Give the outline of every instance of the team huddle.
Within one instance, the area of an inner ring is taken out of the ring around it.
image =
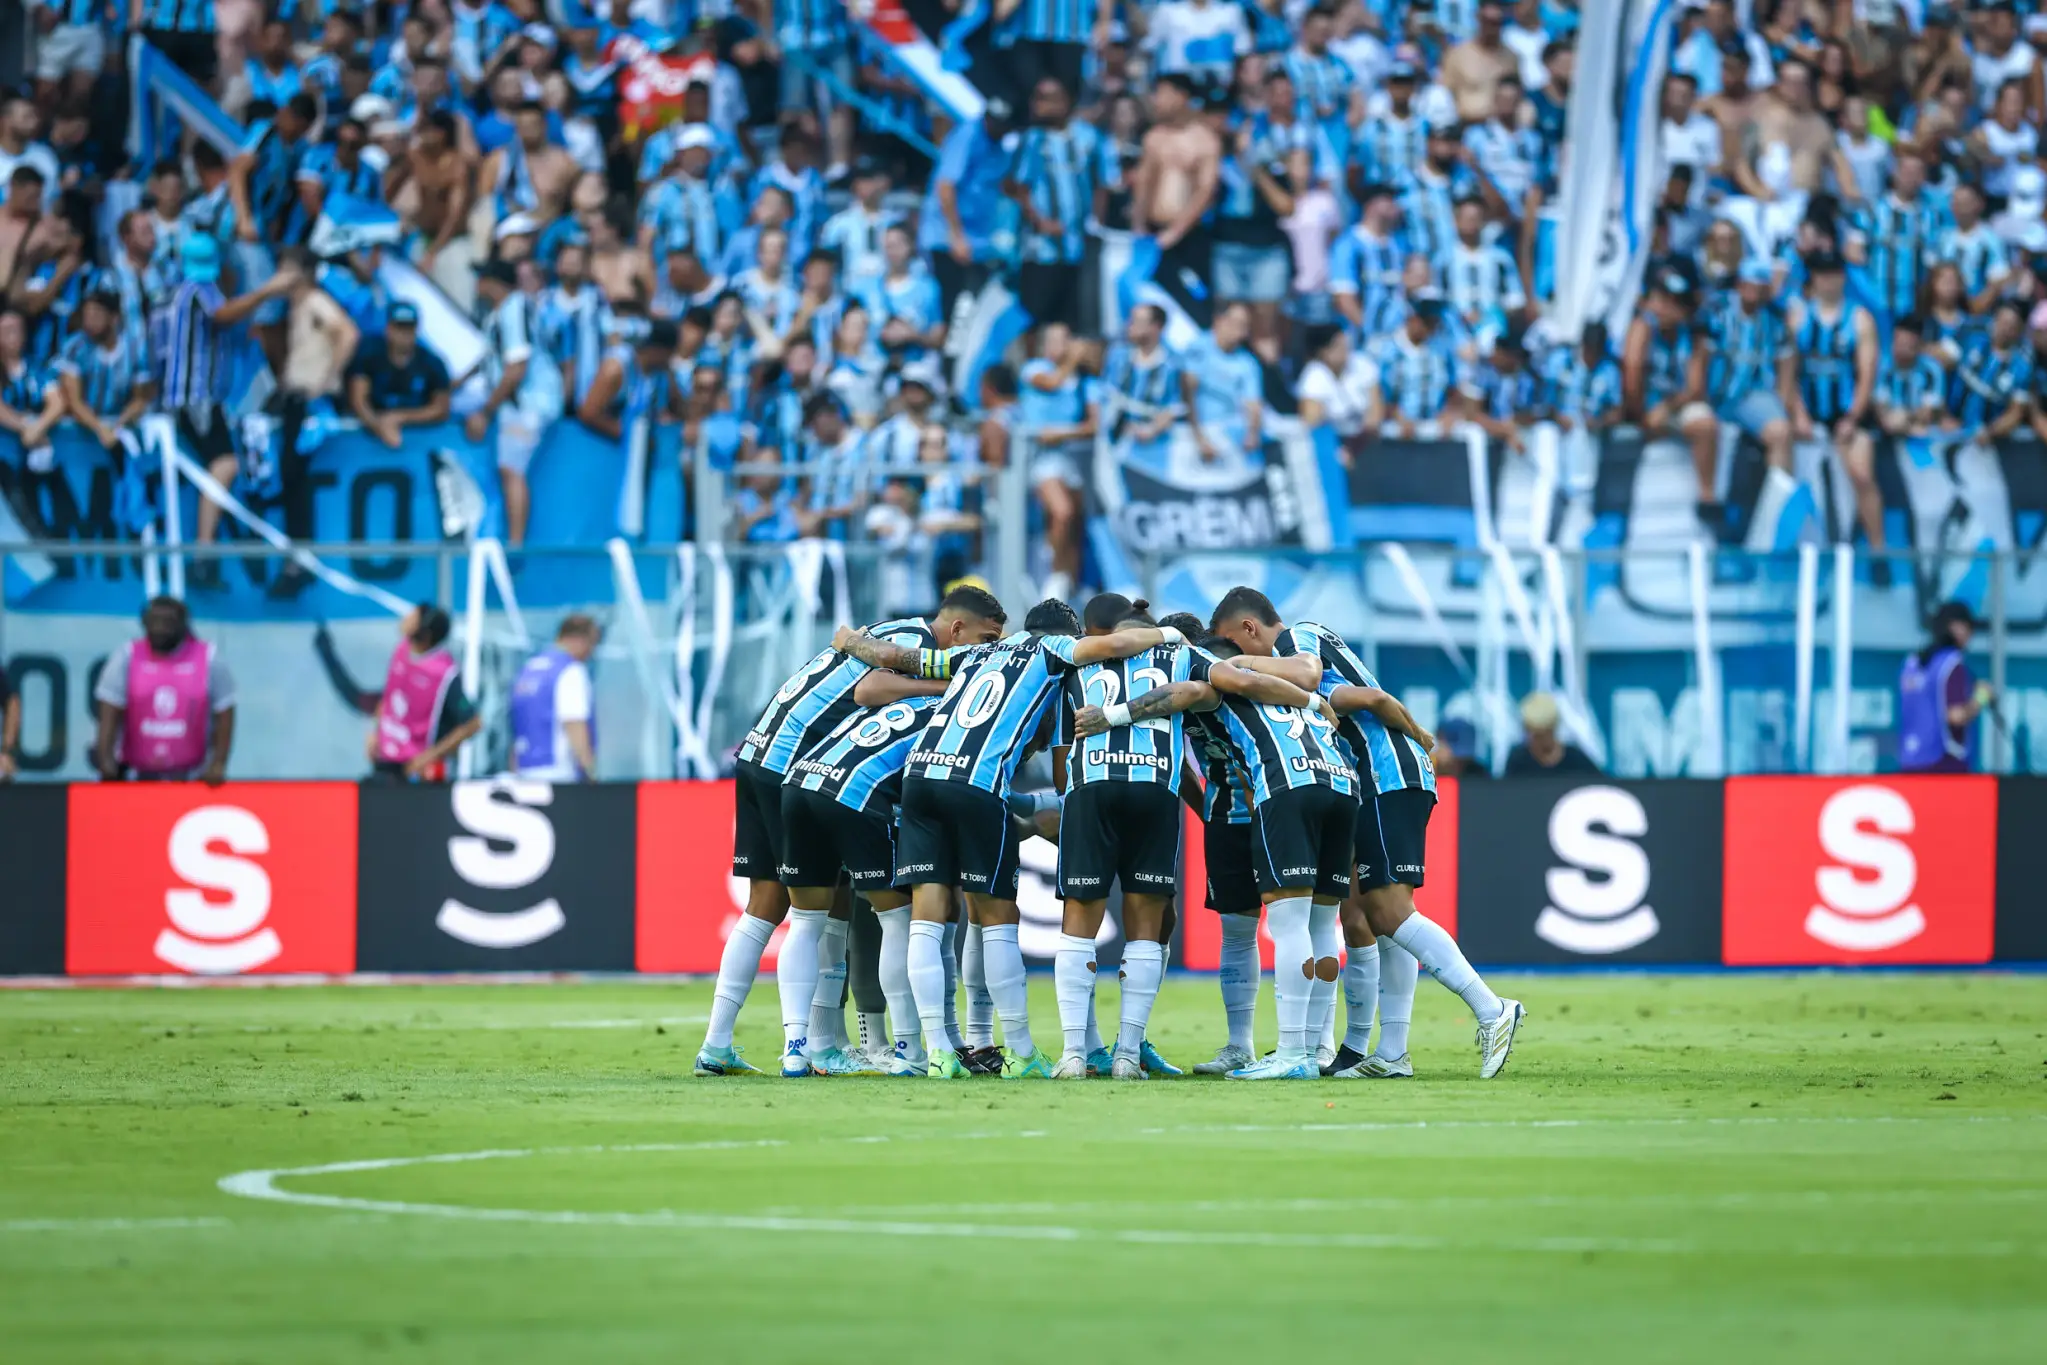
[[[749,880],[748,906],[726,941],[698,1076],[755,1072],[733,1044],[734,1026],[777,925],[788,925],[776,962],[785,1038],[780,1074],[1051,1077],[1181,1075],[1145,1038],[1174,926],[1184,804],[1204,820],[1208,909],[1220,914],[1227,1041],[1194,1071],[1245,1080],[1411,1077],[1406,1037],[1420,968],[1461,997],[1475,1015],[1482,1078],[1504,1068],[1525,1010],[1487,987],[1446,931],[1415,910],[1413,891],[1424,883],[1426,827],[1436,800],[1431,737],[1337,635],[1308,621],[1285,625],[1265,595],[1241,586],[1224,595],[1206,626],[1188,613],[1153,622],[1144,602],[1102,593],[1079,614],[1058,599],[1038,603],[1012,635],[1002,605],[982,588],[959,586],[932,616],[845,630],[780,688],[738,748],[733,874]],[[1032,1032],[1018,924],[1019,846],[1034,832],[1056,842],[1064,925],[1054,966],[1061,1046],[1041,1047]],[[1095,946],[1113,886],[1121,886],[1124,939],[1119,1026],[1110,1045],[1097,1028]],[[1253,1044],[1261,910],[1273,944],[1278,1046],[1261,1057]],[[1040,749],[1050,751],[1052,792],[1014,791],[1019,765]],[[857,1043],[845,1033],[848,988],[860,1018]],[[1340,1047],[1334,1026],[1338,994],[1347,1008]]]

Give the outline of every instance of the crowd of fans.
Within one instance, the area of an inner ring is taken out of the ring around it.
[[[2047,220],[2039,140],[2047,18],[2024,3],[1954,9],[1917,0],[1684,0],[1660,92],[1661,182],[1641,306],[1628,323],[1562,337],[1547,323],[1579,10],[1563,0],[1298,1],[908,0],[907,17],[986,98],[982,117],[954,125],[836,0],[423,0],[415,5],[286,4],[222,35],[211,0],[47,0],[36,9],[35,86],[0,109],[0,423],[18,436],[31,472],[54,424],[71,418],[108,448],[154,403],[226,480],[261,472],[231,436],[221,337],[253,335],[273,379],[261,399],[286,434],[274,472],[288,532],[310,527],[301,433],[327,408],[395,446],[406,426],[455,419],[495,450],[512,542],[527,526],[526,468],[549,425],[566,416],[609,438],[639,413],[685,426],[684,456],[802,467],[736,477],[728,533],[753,542],[867,534],[956,569],[976,554],[978,464],[1001,463],[1022,431],[1059,573],[1077,580],[1085,489],[1095,435],[1173,445],[1207,463],[1254,457],[1274,412],[1330,428],[1354,461],[1375,441],[1471,420],[1512,448],[1538,420],[1595,430],[1623,422],[1691,446],[1706,528],[1729,529],[1713,489],[1722,429],[1741,428],[1785,471],[1799,441],[1827,437],[1858,492],[1861,532],[1883,546],[1877,437],[1996,438],[2047,422]],[[484,330],[482,378],[449,373],[379,282],[374,248],[316,260],[308,250],[321,214],[343,200],[387,204],[402,224],[401,250]],[[123,48],[136,27],[249,129],[237,153],[185,136],[156,164],[136,165],[125,144]],[[948,390],[961,320],[999,278],[1034,326],[968,393]],[[1126,311],[1109,337],[1100,257],[1112,233],[1131,234],[1165,300]],[[682,85],[672,109],[636,103],[653,53]]]

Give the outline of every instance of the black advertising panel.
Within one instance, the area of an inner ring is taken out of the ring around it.
[[[59,785],[0,785],[0,975],[56,975],[65,970],[67,788]]]
[[[559,785],[501,777],[440,786],[364,787],[360,793],[358,967],[364,971],[633,970],[634,966],[636,791],[631,785]]]
[[[1468,782],[1462,785],[1458,938],[1470,958],[1485,963],[1552,964],[1620,962],[1718,964],[1721,954],[1723,792],[1720,782],[1533,778]]]
[[[2041,836],[2047,828],[2047,778],[2015,777],[1998,781],[1995,904],[1994,960],[2001,962],[2047,962],[2047,899],[2042,896],[2042,887],[2047,885],[2047,839]]]

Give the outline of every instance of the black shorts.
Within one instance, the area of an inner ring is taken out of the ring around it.
[[[1124,893],[1170,895],[1178,880],[1182,809],[1179,799],[1161,783],[1111,780],[1081,784],[1066,796],[1061,813],[1058,865],[1058,893],[1063,899],[1105,900],[1114,881],[1120,879]]]
[[[232,420],[219,404],[196,409],[179,408],[175,414],[175,430],[181,441],[202,465],[209,465],[218,457],[236,455]]]
[[[856,891],[890,890],[895,884],[895,826],[886,815],[852,808],[821,792],[786,784],[782,789],[782,822],[784,859],[779,868],[781,882],[788,887],[814,888],[836,886],[843,869]]]
[[[203,86],[210,86],[218,73],[219,57],[219,39],[217,33],[174,30],[144,29],[145,38],[176,67]]]
[[[1217,819],[1205,825],[1206,905],[1210,910],[1226,914],[1257,914],[1261,906],[1258,881],[1253,868],[1252,848],[1254,827],[1251,822],[1233,823]]]
[[[1081,286],[1082,264],[1024,262],[1018,267],[1017,284],[1018,299],[1038,324],[1062,323],[1075,332],[1081,331]]]
[[[1368,796],[1360,805],[1356,819],[1355,850],[1357,885],[1360,890],[1372,890],[1397,883],[1417,888],[1424,884],[1426,856],[1426,829],[1436,801],[1436,794],[1421,788],[1411,787]]]
[[[903,887],[935,883],[1002,900],[1015,900],[1018,888],[1020,840],[1004,799],[958,781],[926,779],[905,774],[896,861],[896,885]]]
[[[1342,898],[1349,894],[1352,876],[1352,845],[1358,802],[1352,797],[1320,784],[1279,791],[1254,810],[1253,865],[1260,891],[1311,887],[1316,896]]]
[[[757,880],[778,881],[783,860],[782,778],[755,763],[739,762],[735,770],[736,806],[732,875]]]

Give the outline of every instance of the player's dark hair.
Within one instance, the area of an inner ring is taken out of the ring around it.
[[[1048,598],[1032,607],[1024,620],[1024,629],[1032,634],[1074,636],[1081,633],[1081,620],[1068,603],[1055,598]]]
[[[1908,313],[1895,320],[1892,325],[1893,334],[1899,331],[1905,331],[1917,336],[1923,335],[1925,328],[1924,320],[1916,313]]]
[[[284,107],[297,118],[309,125],[319,117],[319,106],[311,95],[302,92],[289,97]]]
[[[1123,621],[1146,613],[1149,603],[1142,599],[1133,600],[1121,594],[1105,592],[1092,597],[1082,612],[1082,622],[1087,630],[1113,630]]]
[[[194,168],[200,171],[225,168],[226,163],[224,155],[209,142],[201,140],[194,143],[190,154]]]
[[[1195,641],[1197,647],[1218,658],[1225,659],[1237,657],[1242,653],[1241,648],[1231,640],[1219,635],[1208,635]]]
[[[419,649],[429,649],[438,645],[448,638],[453,627],[448,612],[436,605],[423,603],[418,606],[418,624],[409,638],[412,644]]]
[[[557,639],[577,638],[584,639],[595,639],[599,634],[600,628],[595,618],[587,613],[572,613],[561,620],[557,632]]]
[[[1189,612],[1178,612],[1166,616],[1159,621],[1159,625],[1176,629],[1188,640],[1194,640],[1209,633],[1197,616]]]
[[[1277,626],[1281,619],[1267,595],[1249,586],[1239,586],[1232,589],[1220,600],[1210,618],[1210,631],[1218,631],[1222,622],[1240,617],[1249,616],[1266,626]]]
[[[983,619],[999,626],[1006,625],[1006,613],[999,600],[989,590],[970,584],[961,584],[946,593],[939,605],[939,614],[950,612],[958,616]]]

